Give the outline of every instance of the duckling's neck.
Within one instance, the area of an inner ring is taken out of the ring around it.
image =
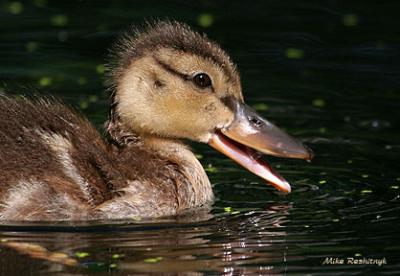
[[[194,205],[198,206],[205,202],[209,202],[213,200],[213,194],[210,182],[201,164],[187,145],[186,145],[178,139],[164,138],[152,136],[142,137],[142,140],[145,146],[163,158],[167,159],[178,165],[181,171],[185,176],[190,184],[193,192],[189,201]]]
[[[121,146],[126,146],[132,143],[139,144],[164,159],[170,160],[170,161],[178,166],[180,173],[182,173],[187,180],[188,190],[193,191],[189,193],[189,198],[185,199],[192,206],[200,206],[207,202],[213,202],[213,192],[208,178],[202,166],[193,153],[184,143],[177,139],[159,137],[152,135],[139,135],[125,127],[113,111],[111,113],[111,117],[106,126],[108,132],[115,143]]]

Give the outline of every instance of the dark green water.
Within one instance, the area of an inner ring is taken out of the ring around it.
[[[269,158],[274,167],[291,182],[293,193],[284,197],[257,178],[206,146],[194,145],[212,181],[217,200],[208,219],[199,214],[159,221],[128,221],[69,224],[0,224],[0,237],[3,244],[0,253],[0,275],[75,274],[145,274],[149,272],[241,275],[290,274],[398,274],[400,270],[399,214],[400,208],[400,134],[399,130],[400,116],[400,44],[398,12],[400,8],[398,1],[255,1],[245,3],[234,1],[139,1],[0,1],[0,91],[19,94],[45,93],[55,95],[76,106],[100,128],[107,115],[107,95],[104,91],[102,63],[112,40],[132,23],[143,23],[144,19],[169,17],[188,23],[220,43],[229,52],[240,68],[245,98],[263,114],[314,149],[316,156],[312,163]],[[19,253],[5,245],[10,242],[39,244],[51,251],[65,253],[79,261],[79,266],[71,267]],[[347,257],[381,259],[385,257],[387,265],[347,264]],[[323,264],[326,257],[344,259],[344,264],[331,265]]]

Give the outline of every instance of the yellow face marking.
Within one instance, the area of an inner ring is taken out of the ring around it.
[[[242,99],[239,75],[234,78],[228,78],[223,69],[212,61],[198,56],[169,49],[161,49],[133,62],[118,82],[116,100],[118,101],[117,110],[122,120],[133,130],[142,134],[158,135],[163,137],[186,138],[207,143],[210,136],[215,129],[230,124],[234,117],[233,111],[225,105],[222,99],[228,97]],[[201,88],[193,82],[192,77],[199,73],[206,73],[210,78],[213,85],[209,88]]]

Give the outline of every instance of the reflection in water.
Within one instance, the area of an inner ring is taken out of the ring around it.
[[[157,223],[141,224],[136,225],[131,223],[129,231],[117,225],[109,227],[111,231],[100,233],[90,233],[80,232],[79,226],[72,232],[62,232],[63,230],[70,231],[72,229],[59,227],[56,232],[47,232],[51,227],[44,233],[20,232],[2,232],[3,248],[1,259],[8,263],[21,263],[19,258],[14,254],[10,254],[10,250],[15,250],[19,253],[34,258],[47,260],[47,270],[54,272],[58,266],[60,272],[66,269],[58,264],[78,267],[70,269],[82,271],[96,269],[104,271],[114,270],[140,272],[161,271],[165,272],[214,271],[229,273],[281,272],[285,265],[286,248],[285,243],[286,236],[285,225],[288,221],[289,212],[291,204],[269,205],[265,210],[256,212],[249,212],[242,215],[220,216],[196,226],[188,222],[172,226]],[[23,231],[25,227],[20,225],[18,230]],[[30,262],[26,261],[22,264],[30,266]],[[81,230],[85,230],[85,226],[81,226]],[[37,230],[41,227],[36,224]]]
[[[48,250],[44,247],[34,243],[20,242],[11,242],[6,239],[2,240],[2,245],[5,247],[16,250],[19,254],[25,254],[35,259],[40,259],[50,261],[48,262],[63,264],[69,266],[75,266],[79,263],[67,254],[60,252],[53,252]]]

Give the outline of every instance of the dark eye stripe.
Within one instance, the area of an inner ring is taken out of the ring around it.
[[[185,80],[190,80],[191,78],[191,76],[178,71],[167,64],[163,62],[156,58],[155,59],[159,65],[163,67],[163,68],[169,72],[178,76]]]
[[[154,58],[159,65],[169,72],[180,77],[185,80],[189,80],[193,81],[196,85],[202,88],[204,88],[209,87],[214,93],[214,88],[212,87],[212,83],[210,78],[207,74],[203,73],[196,74],[195,76],[191,76],[189,75],[178,71],[174,68],[160,60],[155,57]],[[200,83],[199,85],[195,79],[195,78],[199,76],[200,75],[204,75],[209,79],[205,81],[206,86],[202,86]]]

